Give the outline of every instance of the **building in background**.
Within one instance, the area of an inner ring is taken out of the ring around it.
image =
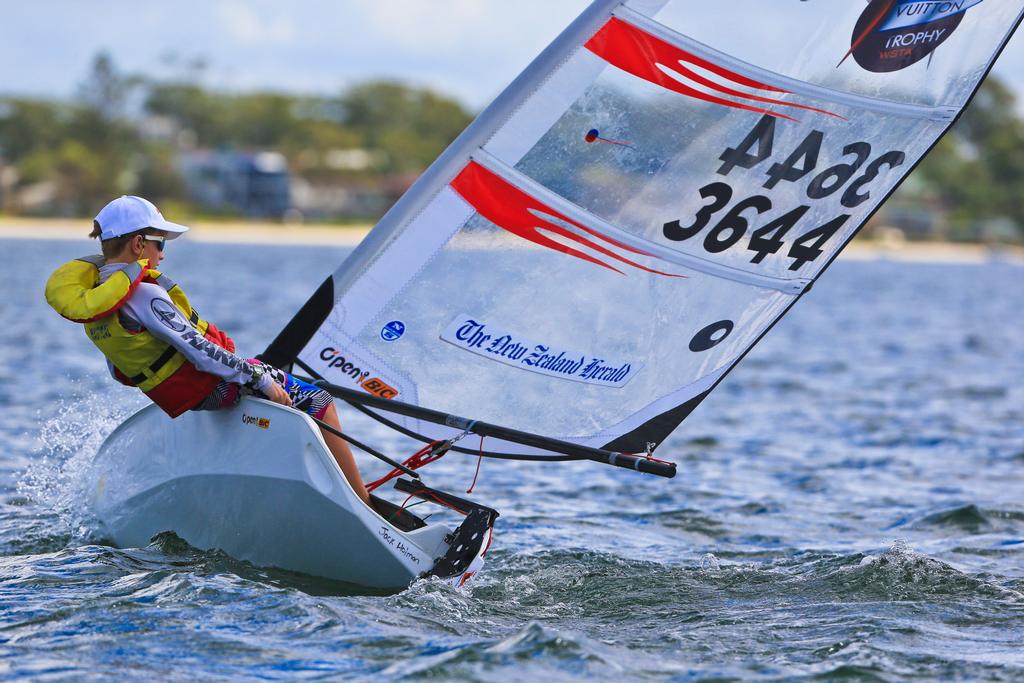
[[[332,163],[326,173],[297,173],[290,170],[287,160],[281,153],[271,151],[249,152],[200,150],[179,152],[177,159],[177,169],[183,180],[188,201],[205,211],[257,219],[286,219],[290,221],[375,220],[387,210],[415,180],[417,174],[360,174],[351,172],[365,170],[339,166],[338,160],[362,159],[356,152],[370,158],[366,150],[341,150],[347,157],[332,149],[327,155]]]
[[[205,209],[217,212],[239,214],[248,218],[282,218],[288,215],[291,208],[291,177],[285,157],[276,152],[192,151],[179,154],[177,162],[189,199]]]
[[[345,220],[376,221],[416,180],[417,174],[394,174],[390,175],[359,177],[347,177],[340,175],[313,175],[309,177],[295,176],[292,183],[293,211],[292,218],[313,221]]]

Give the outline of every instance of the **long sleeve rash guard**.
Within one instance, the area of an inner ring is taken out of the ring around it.
[[[257,386],[252,386],[253,376],[252,365],[244,359],[206,340],[181,313],[163,288],[155,284],[143,282],[139,284],[128,300],[118,311],[123,326],[130,330],[145,330],[169,344],[182,353],[188,361],[201,371],[216,375],[229,382],[246,385],[261,391],[267,389],[274,380],[269,373],[262,376]],[[100,270],[101,282],[128,264],[105,264]],[[108,361],[108,366],[113,376],[113,368]]]

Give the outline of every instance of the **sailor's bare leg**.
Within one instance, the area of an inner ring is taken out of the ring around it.
[[[332,454],[346,478],[356,493],[365,503],[370,504],[370,499],[353,454],[347,442],[343,439],[325,430],[320,429],[325,441]],[[323,417],[323,422],[341,431],[340,423],[335,407],[332,403],[327,409]]]

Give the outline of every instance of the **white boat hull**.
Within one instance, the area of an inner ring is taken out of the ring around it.
[[[451,530],[434,524],[406,532],[388,522],[358,498],[336,464],[315,424],[306,414],[260,399],[245,397],[233,410],[190,412],[171,420],[154,405],[144,408],[121,424],[98,449],[91,478],[93,511],[112,540],[121,547],[146,546],[159,532],[172,531],[195,548],[217,549],[260,566],[272,566],[372,587],[401,588],[428,571],[449,548],[444,538]],[[449,578],[457,584],[464,580],[462,573]],[[478,551],[472,570],[480,564]]]

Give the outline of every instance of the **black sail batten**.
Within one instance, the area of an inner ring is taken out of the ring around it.
[[[328,276],[320,286],[292,318],[258,358],[263,361],[276,367],[285,367],[291,365],[330,313],[335,303],[335,292],[333,276]]]
[[[972,92],[942,132],[866,217],[841,246],[832,254],[806,287],[789,304],[733,362],[725,372],[706,391],[678,406],[654,417],[635,429],[604,445],[605,449],[639,452],[645,449],[648,443],[658,445],[687,418],[698,405],[703,401],[789,312],[801,298],[812,290],[813,286],[893,195],[928,156],[963,116],[977,95],[998,59],[1014,34],[1024,20],[1024,15],[1020,15],[1007,34]]]

